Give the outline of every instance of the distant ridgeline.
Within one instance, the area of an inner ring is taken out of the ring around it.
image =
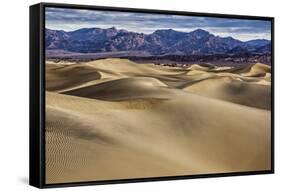
[[[246,58],[251,58],[254,54],[256,59],[263,58],[266,62],[270,62],[270,58],[264,58],[266,57],[270,57],[271,51],[271,40],[259,39],[247,41],[244,42],[230,37],[222,37],[211,34],[207,31],[200,29],[190,32],[189,33],[176,31],[171,29],[165,30],[157,30],[150,34],[137,33],[124,30],[119,30],[113,27],[113,28],[104,29],[98,28],[84,28],[69,32],[58,30],[54,30],[46,29],[45,42],[47,53],[47,57],[63,57],[67,55],[77,56],[77,52],[81,56],[85,54],[90,55],[94,58],[102,58],[101,53],[103,53],[105,57],[112,55],[112,57],[138,57],[145,58],[150,57],[151,59],[154,57],[161,58],[165,57],[171,59],[175,59],[176,58],[184,61],[189,58],[185,56],[195,55],[200,56],[204,59],[209,58],[215,55],[219,58],[229,56],[241,55]]]

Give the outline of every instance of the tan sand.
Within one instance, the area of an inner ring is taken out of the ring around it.
[[[167,67],[150,64],[136,64],[130,61],[122,59],[108,59],[72,65],[68,63],[47,63],[46,122],[46,183],[54,183],[133,178],[166,176],[249,171],[269,170],[271,165],[270,150],[271,136],[270,127],[271,120],[270,105],[270,70],[264,70],[264,76],[255,76],[260,70],[253,75],[245,76],[239,73],[227,73],[225,69],[220,70],[209,65],[203,65],[204,71],[198,66],[191,69]],[[190,71],[200,71],[204,73],[190,74]]]
[[[264,109],[270,110],[271,106],[271,86],[263,86],[253,83],[245,82],[241,80],[237,80],[231,77],[217,77],[215,78],[207,79],[194,84],[184,88],[184,90],[208,97],[211,97],[236,103],[248,106]],[[269,84],[263,80],[258,82],[263,85]]]

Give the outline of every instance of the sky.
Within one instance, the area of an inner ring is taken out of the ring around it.
[[[82,28],[108,28],[115,27],[118,29],[124,29],[130,31],[148,34],[152,33],[156,30],[163,29],[171,29],[179,31],[188,32],[198,29],[206,30],[215,35],[226,37],[230,36],[239,40],[245,41],[255,39],[271,39],[271,25],[270,21],[236,19],[192,16],[168,15],[162,14],[140,13],[109,11],[100,11],[79,9],[51,8],[47,7],[45,12],[46,18],[45,24],[47,29],[70,31],[76,30]]]

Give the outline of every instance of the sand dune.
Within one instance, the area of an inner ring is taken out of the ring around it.
[[[167,87],[165,84],[158,80],[153,78],[141,77],[135,77],[131,78],[124,78],[107,82],[101,83],[97,85],[89,86],[62,93],[83,97],[94,98],[109,100],[122,100],[126,99],[149,98],[163,98],[164,94],[170,93],[165,89],[160,87]]]
[[[271,136],[270,127],[271,122],[270,103],[270,96],[271,74],[270,67],[259,64],[247,66],[243,69],[223,68],[208,64],[202,65],[194,65],[186,68],[172,67],[167,67],[151,64],[138,64],[125,59],[106,59],[83,63],[55,63],[51,62],[47,63],[46,122],[46,183],[53,183],[150,177],[199,174],[229,172],[253,171],[270,169],[271,164],[270,151]]]
[[[209,71],[215,68],[215,66],[211,64],[194,64],[189,67],[187,68],[190,70],[194,70],[205,71]]]
[[[265,76],[266,74],[271,72],[271,70],[270,66],[259,63],[255,64],[251,67],[249,72],[243,75],[248,76]]]
[[[56,91],[73,87],[86,83],[86,82],[96,80],[101,78],[101,73],[94,69],[85,65],[75,64],[71,65],[53,64],[47,64],[46,67],[46,90],[51,91]]]
[[[97,84],[102,82],[111,81],[111,80],[129,77],[153,77],[155,78],[160,77],[168,79],[176,76],[184,72],[186,72],[179,68],[175,68],[159,66],[152,64],[137,64],[131,61],[124,59],[106,59],[102,60],[98,60],[80,64],[81,63],[74,63],[61,62],[56,63],[49,61],[46,66],[46,89],[50,91],[62,92],[63,91],[71,90],[89,85]]]
[[[247,82],[236,80],[230,77],[220,77],[214,78],[204,80],[184,88],[184,90],[195,93],[199,95],[216,98],[248,106],[255,107],[263,109],[267,109],[270,110],[271,106],[271,91],[270,86],[264,86],[256,84],[252,84]]]

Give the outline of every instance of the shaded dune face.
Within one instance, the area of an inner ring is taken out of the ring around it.
[[[63,92],[63,93],[71,95],[79,96],[84,97],[101,99],[110,100],[118,100],[144,98],[161,98],[163,94],[168,93],[166,89],[161,89],[161,87],[167,87],[165,84],[158,80],[153,78],[143,77],[135,77],[133,78],[125,78],[102,83],[97,85],[89,86],[73,90],[67,92]]]
[[[267,65],[261,63],[257,63],[255,64],[251,64],[248,66],[241,66],[237,68],[230,69],[229,72],[243,75],[244,76],[260,77],[266,75],[267,73],[271,73],[271,67]]]
[[[256,77],[263,76],[263,78],[266,74],[271,73],[271,68],[270,66],[259,63],[256,64],[255,64],[251,67],[250,71],[247,71],[249,72],[244,75],[248,76],[246,75]]]
[[[81,65],[67,65],[51,64],[47,64],[46,67],[46,90],[49,91],[56,91],[66,89],[80,85],[85,83],[89,81],[96,80],[101,78],[101,74],[97,71],[90,67],[85,66]]]
[[[270,106],[271,73],[270,66],[259,64],[254,64],[237,69],[226,67],[218,67],[213,64],[197,64],[186,67],[168,67],[150,64],[138,64],[125,59],[106,59],[82,63],[52,63],[48,62],[46,72],[46,183],[55,183],[136,178],[216,173],[266,170],[270,169],[271,134],[270,129],[271,119]]]

